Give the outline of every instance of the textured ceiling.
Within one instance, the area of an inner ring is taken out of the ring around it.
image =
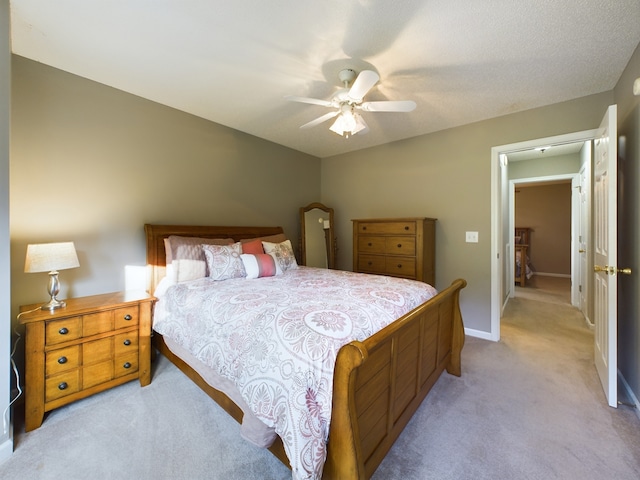
[[[640,0],[353,0],[271,0],[213,1],[160,0],[11,0],[12,52],[34,60],[321,158],[613,89],[640,40]],[[414,100],[418,107],[411,113],[362,113],[371,131],[345,139],[328,130],[332,121],[301,131],[299,126],[328,112],[327,107],[284,101],[286,94],[327,99],[341,86],[336,75],[344,67],[375,70],[382,78],[364,100]]]

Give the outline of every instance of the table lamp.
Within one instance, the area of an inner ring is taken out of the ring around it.
[[[41,307],[42,310],[52,310],[65,307],[65,302],[57,299],[56,297],[60,289],[60,285],[58,277],[58,270],[62,270],[79,267],[79,263],[73,242],[64,242],[60,243],[30,244],[27,247],[25,266],[25,273],[49,272],[48,292],[50,296],[50,301]]]

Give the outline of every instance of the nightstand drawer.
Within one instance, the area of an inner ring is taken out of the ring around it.
[[[138,333],[136,330],[132,330],[132,331],[116,335],[114,344],[115,350],[115,355],[118,356],[138,351]]]
[[[46,353],[45,368],[45,374],[47,377],[72,369],[79,367],[80,363],[79,359],[80,357],[80,347],[78,345],[64,348],[51,351]]]
[[[45,385],[45,401],[48,402],[77,392],[80,390],[79,385],[80,384],[79,377],[79,370],[77,369],[65,373],[48,378]]]
[[[81,317],[72,317],[58,320],[46,322],[45,333],[45,345],[53,345],[80,338],[82,335],[82,326]]]
[[[118,377],[130,374],[138,371],[139,366],[138,361],[138,356],[137,351],[129,354],[117,357],[114,361],[115,371],[115,377]]]
[[[108,360],[103,362],[83,367],[82,371],[83,373],[83,389],[85,389],[104,383],[113,379],[114,377],[113,360]]]
[[[83,320],[83,336],[88,337],[113,330],[113,311],[106,311],[104,312],[99,312],[94,314],[84,315]]]
[[[138,307],[136,304],[135,306],[131,306],[114,310],[115,324],[115,329],[119,329],[133,326],[137,325],[139,320]]]

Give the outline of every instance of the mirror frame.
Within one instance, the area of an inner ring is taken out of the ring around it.
[[[306,265],[306,247],[305,224],[305,213],[312,210],[317,209],[327,213],[329,217],[328,242],[326,240],[325,242],[327,250],[327,265],[329,269],[335,269],[336,257],[336,246],[334,228],[334,212],[333,208],[328,207],[323,204],[318,202],[315,202],[300,208],[300,214],[301,236],[300,242],[301,262],[302,265]]]

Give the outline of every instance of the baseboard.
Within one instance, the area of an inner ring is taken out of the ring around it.
[[[465,328],[465,335],[467,335],[473,337],[480,338],[486,340],[494,341],[492,337],[490,332],[481,331],[473,329]]]
[[[13,439],[8,437],[4,442],[0,444],[0,464],[1,464],[8,460],[12,456],[13,452]]]
[[[571,278],[571,274],[548,273],[542,272],[533,272],[533,275],[536,276],[559,277],[557,278]]]
[[[640,403],[637,398],[633,391],[624,377],[618,369],[618,377],[628,397],[631,401],[633,405],[631,406],[635,406],[635,411],[636,415],[640,418]]]

